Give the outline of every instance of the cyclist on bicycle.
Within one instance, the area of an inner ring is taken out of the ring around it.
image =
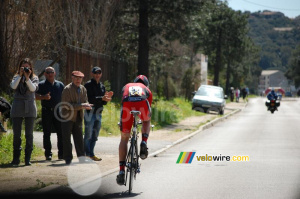
[[[122,102],[120,124],[121,138],[119,146],[119,159],[120,171],[118,175],[116,180],[119,185],[124,185],[125,177],[125,162],[127,151],[127,144],[130,137],[130,134],[133,122],[133,117],[130,112],[130,111],[134,110],[142,112],[139,116],[142,121],[142,130],[141,128],[142,135],[142,139],[140,147],[140,155],[141,159],[146,159],[148,155],[147,141],[149,134],[150,130],[151,112],[152,94],[149,88],[149,82],[146,76],[140,75],[134,79],[133,83],[129,83],[124,86],[122,90],[123,95],[122,96]]]

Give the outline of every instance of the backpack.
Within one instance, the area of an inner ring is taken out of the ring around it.
[[[0,98],[0,111],[2,114],[6,119],[11,117],[10,116],[11,105],[5,98],[1,97]]]

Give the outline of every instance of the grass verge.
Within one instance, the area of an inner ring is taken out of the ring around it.
[[[190,101],[186,101],[182,98],[175,98],[169,101],[160,99],[158,100],[154,100],[152,104],[152,111],[151,124],[155,125],[154,129],[156,130],[173,123],[176,123],[188,117],[193,116],[201,116],[205,114],[205,113],[194,111],[192,110],[192,106]],[[112,136],[110,135],[116,136],[120,134],[120,130],[118,125],[117,125],[120,119],[120,102],[111,102],[106,105],[102,114],[102,126],[100,132],[100,136]]]
[[[0,165],[4,165],[8,164],[12,161],[13,157],[13,133],[5,133],[0,136]],[[24,163],[25,154],[24,153],[25,145],[26,141],[24,132],[23,131],[21,136],[22,142],[22,150],[20,158],[21,163]],[[31,157],[35,157],[43,155],[43,151],[41,148],[37,147],[34,144],[33,151]]]

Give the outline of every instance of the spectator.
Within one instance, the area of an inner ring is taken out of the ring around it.
[[[246,88],[243,88],[242,91],[242,95],[244,101],[247,95],[247,93]]]
[[[18,166],[20,162],[21,146],[21,132],[23,119],[25,119],[25,136],[26,140],[25,155],[25,165],[27,166],[31,165],[30,161],[33,148],[33,131],[34,121],[37,116],[37,110],[35,100],[35,92],[38,88],[38,77],[34,73],[33,68],[33,64],[29,58],[26,58],[20,62],[17,73],[14,76],[10,85],[15,91],[14,98],[10,115],[12,119],[13,127],[13,161],[11,162],[12,166]]]
[[[63,159],[63,147],[62,138],[61,123],[61,119],[59,114],[58,108],[55,108],[61,101],[62,92],[64,88],[64,84],[62,82],[55,80],[56,73],[54,67],[47,67],[44,72],[45,80],[40,82],[38,86],[39,88],[36,94],[36,99],[41,100],[42,110],[42,115],[43,137],[43,144],[45,151],[44,153],[46,160],[52,160],[52,155],[51,133],[54,126],[57,137],[58,159]]]
[[[236,88],[235,94],[236,98],[236,102],[239,102],[240,92],[239,88]]]
[[[72,152],[71,135],[72,133],[75,146],[77,156],[80,162],[84,162],[87,160],[84,158],[85,154],[84,150],[83,137],[82,126],[84,114],[83,113],[83,109],[88,110],[92,110],[92,105],[88,103],[87,92],[85,86],[81,85],[84,74],[79,71],[72,71],[72,83],[68,84],[64,89],[62,93],[62,103],[61,101],[62,114],[61,116],[63,120],[62,122],[63,152],[63,157],[67,165],[71,164],[73,157]]]
[[[233,87],[231,87],[230,90],[230,97],[232,103],[234,100],[234,98],[235,92]]]
[[[246,97],[250,96],[249,95],[249,91],[250,92],[248,87],[246,87],[246,93],[247,93]]]
[[[11,117],[10,116],[11,105],[5,98],[1,97],[0,98],[0,112],[3,117],[3,120],[6,120]],[[0,132],[7,132],[7,129],[6,131],[2,123],[1,122],[0,120]]]
[[[92,79],[90,80],[84,85],[86,89],[89,103],[94,105],[92,110],[86,110],[84,119],[85,129],[84,142],[85,154],[93,160],[96,161],[101,161],[102,159],[95,156],[94,152],[94,148],[99,135],[100,130],[101,126],[101,120],[102,116],[103,106],[107,104],[107,102],[111,100],[111,96],[108,96],[108,92],[106,92],[105,87],[100,81],[102,76],[102,72],[101,68],[96,66],[92,70]],[[112,92],[109,93],[112,94]]]

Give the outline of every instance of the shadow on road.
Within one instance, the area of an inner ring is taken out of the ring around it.
[[[128,191],[125,192],[122,192],[118,193],[108,194],[100,196],[101,198],[102,199],[117,198],[133,198],[140,195],[142,193],[131,193],[130,196]]]

